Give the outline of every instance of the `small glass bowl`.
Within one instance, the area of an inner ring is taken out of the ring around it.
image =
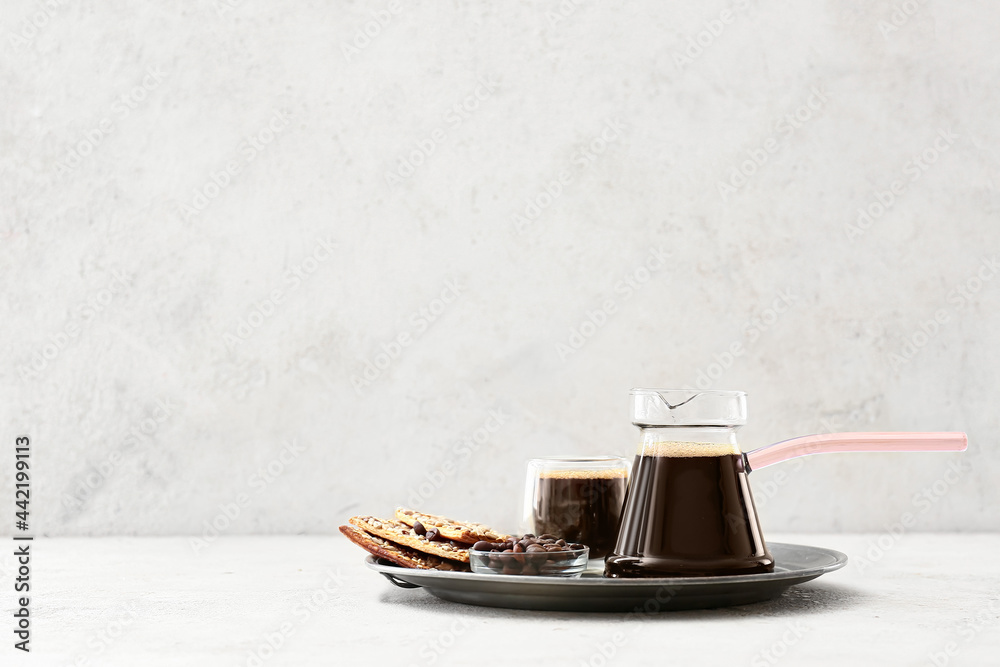
[[[588,566],[589,546],[581,549],[553,552],[510,553],[469,550],[470,563],[473,573],[534,576],[579,577]]]

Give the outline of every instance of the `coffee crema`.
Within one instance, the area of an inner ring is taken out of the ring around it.
[[[599,558],[605,556],[615,544],[620,516],[625,495],[628,471],[624,468],[611,469],[582,470],[545,470],[540,472],[536,484],[533,518],[536,533],[557,535],[569,542],[577,542],[590,546],[590,558]]]
[[[742,455],[739,446],[733,443],[714,443],[680,442],[657,440],[649,438],[640,443],[637,453],[638,456],[645,456],[687,458],[734,455]]]
[[[570,479],[610,479],[627,478],[627,470],[623,468],[621,469],[574,470],[544,470],[539,473],[539,478]]]
[[[765,545],[754,506],[748,478],[739,447],[732,443],[677,442],[647,438],[641,442],[635,461],[622,515],[619,535],[613,553],[607,558],[605,576],[612,577],[702,576],[767,572],[773,571],[773,560]]]

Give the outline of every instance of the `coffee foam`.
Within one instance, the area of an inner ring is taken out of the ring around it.
[[[540,472],[539,477],[550,479],[614,479],[627,477],[627,468],[623,468],[587,470],[545,470]]]
[[[728,456],[741,454],[739,446],[733,443],[713,443],[683,442],[656,440],[648,440],[639,443],[638,454],[643,456],[683,458]]]

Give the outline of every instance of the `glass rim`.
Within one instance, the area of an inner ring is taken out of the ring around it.
[[[629,393],[633,424],[642,427],[738,427],[747,423],[747,393],[743,391],[723,390],[632,388]]]
[[[634,387],[629,390],[629,396],[655,394],[660,395],[665,393],[706,394],[735,397],[738,396],[747,396],[747,392],[740,390],[691,389],[675,388],[662,388]]]
[[[539,457],[533,458],[528,461],[528,465],[555,466],[565,465],[572,466],[588,465],[594,467],[618,467],[622,464],[626,465],[629,463],[628,459],[622,456],[612,455],[604,455],[600,456],[557,456]]]

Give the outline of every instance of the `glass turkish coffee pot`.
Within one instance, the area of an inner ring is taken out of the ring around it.
[[[767,548],[758,519],[748,478],[751,470],[796,457],[815,453],[875,451],[964,451],[968,445],[965,433],[844,433],[804,436],[743,453],[736,441],[736,430],[747,422],[746,393],[735,391],[700,391],[657,389],[632,389],[632,422],[640,428],[639,446],[631,472],[615,548],[606,559],[605,576],[616,578],[735,575],[773,571],[774,561]]]

